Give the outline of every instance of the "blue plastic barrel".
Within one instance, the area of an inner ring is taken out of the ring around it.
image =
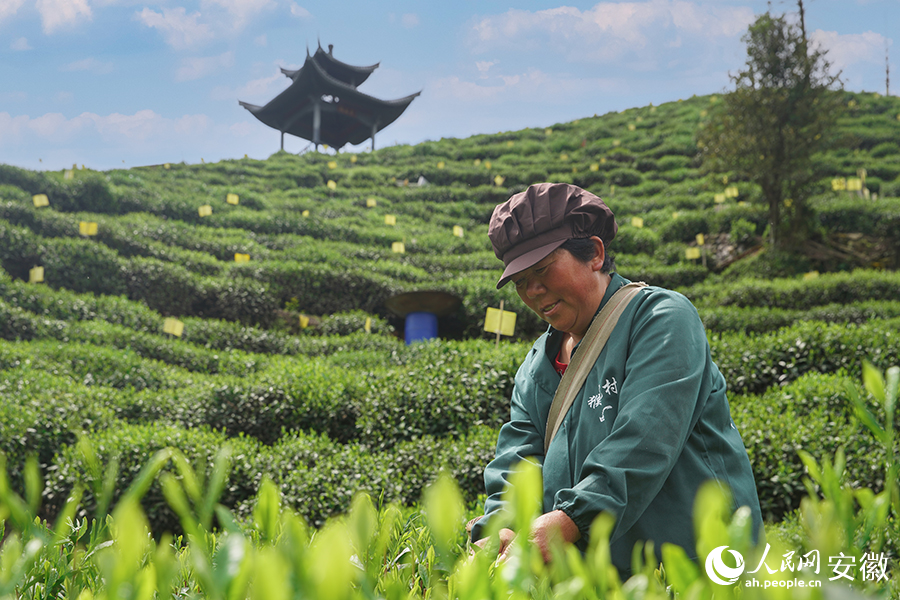
[[[416,341],[432,339],[438,337],[438,319],[437,315],[427,312],[411,312],[406,316],[405,323],[405,341],[408,346]]]

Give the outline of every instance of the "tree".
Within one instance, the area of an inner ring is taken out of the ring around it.
[[[839,74],[831,74],[825,51],[810,46],[805,30],[803,4],[799,0],[799,22],[792,23],[784,16],[774,16],[767,12],[756,19],[742,39],[747,45],[746,67],[731,77],[736,89],[724,96],[724,101],[698,133],[698,143],[706,166],[717,171],[731,171],[758,184],[769,207],[770,244],[786,250],[794,249],[811,235],[813,216],[807,201],[813,176],[812,158],[831,144],[831,131],[841,109]]]

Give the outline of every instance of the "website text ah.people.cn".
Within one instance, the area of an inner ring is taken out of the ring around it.
[[[818,550],[813,550],[805,554],[799,555],[792,550],[782,555],[779,568],[777,557],[769,557],[770,545],[766,544],[765,550],[755,569],[746,571],[743,557],[740,553],[725,546],[716,547],[706,558],[706,571],[711,580],[720,585],[735,585],[742,574],[751,575],[771,575],[790,572],[797,576],[827,574],[829,581],[845,580],[849,581],[887,582],[889,578],[887,570],[887,559],[884,553],[864,553],[860,560],[855,557],[841,552],[836,556],[828,556],[826,564],[830,572],[822,569],[822,561]],[[821,587],[822,579],[759,579],[754,577],[745,579],[743,585],[747,587],[784,588]],[[737,566],[726,565],[722,555],[727,551]]]

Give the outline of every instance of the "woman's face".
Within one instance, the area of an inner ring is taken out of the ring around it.
[[[511,278],[518,294],[525,304],[541,318],[557,329],[568,333],[580,340],[586,332],[599,306],[609,280],[601,271],[604,255],[603,243],[597,238],[591,238],[596,240],[597,251],[592,259],[586,263],[579,260],[566,250],[558,249],[530,268],[517,273]]]

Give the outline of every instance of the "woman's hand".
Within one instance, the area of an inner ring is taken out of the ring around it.
[[[535,520],[532,526],[529,538],[540,550],[545,562],[550,562],[552,557],[550,547],[564,542],[573,543],[580,538],[580,531],[571,518],[562,511],[557,510],[542,515]],[[498,556],[498,561],[503,562],[508,556],[509,550],[514,542],[516,535],[514,531],[505,528],[500,530],[499,537],[500,544]],[[473,543],[481,549],[487,542],[489,538],[484,538]]]
[[[505,560],[509,549],[516,536],[515,532],[507,528],[499,530],[499,538],[500,544],[498,556],[499,561]],[[474,542],[474,545],[483,548],[489,538],[483,538]]]
[[[564,542],[573,543],[581,537],[578,527],[567,514],[560,510],[556,510],[540,516],[533,522],[530,535],[530,539],[540,550],[545,562],[549,563],[552,557],[550,548],[555,545],[560,545]]]

